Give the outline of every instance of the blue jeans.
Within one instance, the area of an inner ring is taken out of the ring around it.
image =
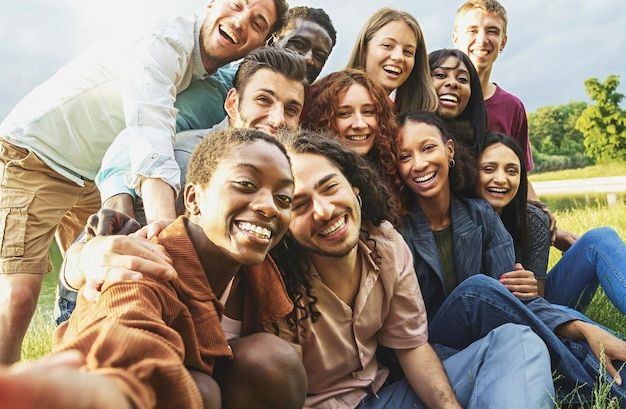
[[[528,327],[512,324],[506,324],[489,332],[487,336],[473,343],[463,350],[444,360],[443,365],[459,403],[465,408],[525,408],[530,409],[552,407],[552,398],[554,392],[548,351],[542,341]],[[406,380],[406,378],[384,387],[376,394],[366,398],[359,404],[358,409],[397,408],[425,408],[424,404],[419,400]]]
[[[599,284],[613,304],[621,313],[626,314],[626,245],[612,228],[604,227],[591,230],[581,236],[550,271],[546,283],[544,297],[552,303],[564,305],[581,310],[588,306]]]
[[[529,307],[515,297],[498,281],[484,275],[476,275],[465,280],[449,295],[429,325],[429,338],[432,343],[439,343],[457,349],[463,349],[468,344],[484,336],[493,329],[505,323],[515,323],[529,326],[545,343],[550,353],[553,368],[560,376],[557,380],[557,395],[562,399],[578,386],[578,395],[572,403],[582,403],[591,401],[593,387],[600,374],[599,363],[585,342],[559,338],[548,325],[541,320]],[[612,384],[611,389],[612,395],[622,398],[622,404],[626,405],[626,387]],[[626,380],[626,369],[622,368],[620,375]],[[614,362],[618,369],[622,363]],[[558,306],[557,311],[567,308]]]

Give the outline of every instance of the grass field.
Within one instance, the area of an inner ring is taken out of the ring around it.
[[[540,173],[530,173],[529,178],[532,182],[549,181],[569,179],[580,179],[598,177],[623,176],[626,175],[626,162],[615,162],[612,163],[590,166],[578,169],[572,169]]]
[[[565,210],[557,213],[557,218],[559,226],[574,233],[581,234],[592,228],[602,226],[613,226],[622,238],[626,240],[626,205],[620,203],[612,207],[591,207]],[[52,308],[54,300],[54,290],[56,283],[56,276],[52,272],[46,278],[41,302],[23,346],[23,359],[34,359],[48,353],[51,348],[51,334],[53,330],[52,317]],[[587,315],[596,321],[625,335],[626,335],[626,317],[615,309],[600,289],[586,311]],[[606,398],[606,386],[599,388],[596,402],[588,409],[605,409],[620,408],[617,403]],[[559,259],[561,253],[552,248],[550,256],[549,266],[552,267]],[[59,256],[54,256],[55,261],[59,262]]]

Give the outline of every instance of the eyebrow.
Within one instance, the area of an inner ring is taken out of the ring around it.
[[[460,64],[458,65],[453,67],[441,66],[436,67],[435,69],[441,69],[449,71],[457,69],[459,69],[461,72],[469,74],[469,71],[465,69],[461,68],[460,69]]]
[[[248,170],[260,176],[263,173],[257,167],[249,163],[236,163],[235,168]],[[286,178],[282,178],[278,180],[278,182],[283,185],[294,185],[294,183],[293,179]]]
[[[314,190],[316,190],[333,178],[338,176],[338,174],[334,173],[325,176],[318,181],[314,186]],[[300,198],[306,195],[301,193],[294,195],[293,201],[294,200],[295,201]]]

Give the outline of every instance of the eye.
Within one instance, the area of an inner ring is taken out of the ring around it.
[[[288,195],[283,194],[279,194],[275,196],[277,201],[281,204],[282,207],[288,208],[291,206],[292,202],[292,198]]]
[[[259,95],[256,99],[257,102],[262,105],[271,105],[272,101],[268,96],[264,95]]]
[[[446,78],[446,75],[440,72],[434,72],[432,75],[434,78],[442,80]]]
[[[478,30],[475,28],[470,28],[465,32],[468,34],[477,34]]]
[[[306,200],[299,200],[294,202],[293,202],[291,207],[292,211],[293,212],[297,212],[305,210],[307,202]]]
[[[390,49],[394,47],[393,46],[391,43],[382,43],[381,46],[386,49]]]
[[[514,168],[510,168],[506,170],[509,175],[515,176],[519,173],[518,169]]]
[[[367,109],[362,111],[363,115],[368,116],[374,116],[376,115],[376,111],[372,109]]]
[[[491,173],[496,169],[492,166],[484,166],[480,168],[481,171],[487,173]]]
[[[410,160],[411,156],[410,154],[402,153],[399,156],[399,160],[401,163],[408,162],[406,161]]]
[[[458,82],[462,83],[463,84],[467,84],[469,83],[469,79],[468,78],[464,76],[461,76],[457,78]]]
[[[324,63],[327,59],[328,57],[326,53],[320,52],[314,54],[314,58],[319,62],[320,62]]]
[[[298,51],[300,51],[304,50],[305,46],[303,42],[299,39],[293,39],[288,42],[288,43],[292,48]]]
[[[337,117],[340,118],[347,118],[351,116],[352,112],[351,111],[347,111],[343,110],[345,111],[338,111],[336,114]]]
[[[240,11],[242,8],[242,3],[239,1],[231,1],[230,6],[233,10],[238,11]]]
[[[253,191],[256,189],[256,185],[252,182],[247,180],[239,180],[234,182],[239,186],[239,189],[246,191]]]
[[[327,184],[322,191],[324,193],[333,193],[336,189],[338,187],[338,183],[336,182],[332,182],[328,184]]]
[[[295,117],[300,115],[300,109],[298,106],[294,106],[290,105],[291,106],[287,106],[285,110],[289,116]]]
[[[409,57],[413,57],[414,55],[414,51],[410,49],[405,49],[403,52],[405,56]]]
[[[432,150],[437,146],[433,144],[428,144],[423,147],[423,151],[427,152]]]

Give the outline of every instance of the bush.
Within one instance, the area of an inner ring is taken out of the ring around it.
[[[559,155],[548,155],[535,151],[533,153],[534,167],[533,171],[534,173],[568,169],[572,169],[581,168],[593,164],[593,160],[582,153],[576,153],[569,156]]]

